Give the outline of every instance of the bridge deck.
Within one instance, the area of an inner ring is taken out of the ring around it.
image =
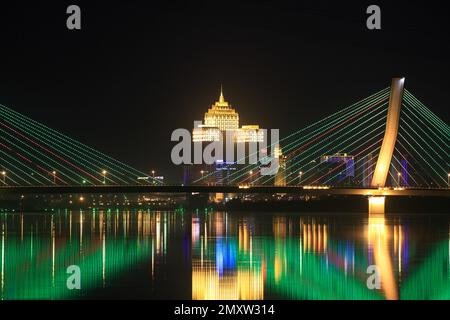
[[[407,188],[400,190],[386,189],[356,188],[336,188],[322,189],[304,188],[300,186],[253,186],[249,187],[229,186],[216,186],[194,185],[187,186],[171,185],[116,185],[112,186],[104,185],[95,185],[93,186],[4,186],[0,187],[0,194],[68,194],[72,193],[79,194],[99,193],[103,194],[114,193],[210,193],[232,193],[255,194],[262,193],[271,194],[282,193],[304,195],[332,195],[355,196],[409,196],[407,197],[426,196],[450,197],[450,189],[412,189]]]

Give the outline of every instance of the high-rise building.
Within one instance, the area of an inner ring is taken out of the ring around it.
[[[222,88],[219,99],[220,100],[215,102],[211,107],[205,114],[204,120],[205,122],[204,124],[209,127],[216,127],[223,131],[224,130],[235,130],[239,128],[239,115],[224,98]]]
[[[239,156],[237,151],[238,145],[247,151],[251,151],[250,144],[264,141],[264,131],[257,125],[244,125],[239,128],[239,114],[225,99],[221,88],[219,99],[209,108],[205,114],[203,123],[196,123],[192,137],[193,142],[212,142],[223,141],[223,153],[224,159],[218,159],[213,167],[214,172],[210,171],[212,168],[206,169],[204,165],[195,165],[189,169],[195,172],[204,172],[209,171],[208,175],[201,176],[202,184],[228,184],[230,175],[244,165],[242,164],[237,165],[236,162],[242,159],[237,159]],[[235,159],[226,159],[227,152],[227,148],[232,146]],[[240,183],[239,179],[233,179],[231,183]],[[242,179],[244,181],[247,177]]]
[[[320,162],[324,169],[329,170],[330,174],[326,177],[332,185],[343,184],[347,184],[352,183],[355,176],[354,156],[350,155],[346,153],[337,153],[332,155],[326,155],[322,156]],[[328,169],[327,167],[336,168],[340,170],[332,171],[335,169]]]
[[[253,142],[264,142],[264,134],[258,125],[244,125],[239,129],[239,115],[233,107],[225,100],[222,89],[221,90],[219,100],[209,108],[204,117],[204,123],[196,126],[193,130],[193,142],[206,142],[219,141],[222,134],[224,140],[226,138],[225,133],[229,132],[234,142],[246,143]]]
[[[364,187],[370,187],[374,169],[375,169],[375,164],[373,160],[373,156],[370,152],[363,160],[362,169],[362,178],[363,176],[362,185]]]
[[[391,187],[407,187],[409,184],[409,174],[408,161],[409,160],[402,156],[400,162],[396,161],[391,163],[388,175],[388,180]]]
[[[409,186],[409,175],[408,164],[408,160],[404,158],[400,161],[401,163],[402,170],[401,168],[401,170],[402,186],[405,187]]]
[[[286,186],[286,158],[287,157],[282,154],[282,149],[279,147],[277,147],[274,152],[274,156],[278,159],[278,163],[279,165],[277,173],[275,174],[275,178],[274,185],[277,186]]]

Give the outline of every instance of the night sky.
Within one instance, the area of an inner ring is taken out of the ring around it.
[[[222,83],[225,97],[240,114],[241,124],[259,124],[265,128],[280,128],[281,137],[388,86],[392,76],[406,76],[405,87],[448,123],[450,54],[448,11],[438,3],[402,1],[371,2],[359,1],[352,5],[345,1],[209,1],[64,1],[9,4],[0,2],[0,103],[73,137],[99,150],[146,172],[153,169],[167,177],[177,178],[177,170],[170,164],[171,132],[177,128],[193,128],[193,120],[202,120],[204,113],[218,97]],[[69,31],[66,27],[66,7],[71,4],[80,5],[82,12],[82,31]],[[381,5],[382,30],[371,31],[366,28],[366,9],[369,4]]]

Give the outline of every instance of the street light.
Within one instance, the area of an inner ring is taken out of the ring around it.
[[[103,184],[107,183],[106,182],[106,177],[107,171],[105,170],[102,171],[103,177]]]
[[[400,180],[402,175],[401,172],[399,172],[397,173],[398,179],[397,184],[399,188],[400,186]]]
[[[202,178],[203,180],[204,174],[204,170],[202,170],[200,171]]]
[[[4,184],[6,184],[6,171],[2,171],[3,181]]]
[[[155,184],[155,170],[151,170],[152,178],[152,184]]]
[[[448,173],[448,183],[447,187],[450,188],[450,173]]]
[[[56,171],[54,171],[52,172],[53,176],[53,181],[55,185],[56,183]]]
[[[252,184],[252,180],[254,180],[252,178],[253,174],[253,170],[250,170],[249,172],[250,178],[249,176],[250,180],[250,184]]]
[[[301,170],[299,173],[299,185],[301,185],[302,177],[303,173]]]

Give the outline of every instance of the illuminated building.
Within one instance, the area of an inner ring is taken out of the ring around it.
[[[259,125],[243,125],[239,128],[239,114],[225,99],[221,88],[219,99],[209,108],[205,114],[203,123],[195,124],[192,133],[192,138],[193,142],[223,142],[223,155],[227,154],[227,142],[231,142],[231,145],[234,150],[234,156],[238,155],[237,150],[239,144],[244,146],[244,150],[250,150],[250,143],[257,143],[264,142],[264,132]],[[204,172],[209,171],[210,174],[204,174],[201,178],[201,184],[216,185],[228,184],[228,177],[239,167],[236,163],[237,159],[219,159],[216,164],[208,167],[205,165],[199,165],[191,166],[185,170],[183,182],[187,184],[192,181],[195,176],[192,172]],[[252,176],[253,180],[258,177]],[[239,181],[234,182],[239,183]]]
[[[275,158],[277,158],[279,162],[279,167],[275,177],[274,185],[277,186],[286,186],[286,156],[282,156],[282,151],[280,147],[276,147],[278,148],[275,148],[274,153]]]
[[[210,142],[215,141],[220,141],[221,131],[217,127],[213,127],[204,125],[199,125],[199,126],[193,129],[193,142],[210,141]]]
[[[230,131],[234,142],[241,142],[245,143],[250,142],[264,142],[264,134],[258,125],[244,125],[239,129],[239,115],[236,111],[225,99],[223,95],[223,91],[221,90],[219,101],[217,101],[209,108],[204,117],[204,123],[197,126],[193,129],[193,142],[205,142],[220,141],[220,135],[222,134],[225,140],[225,131]]]
[[[217,160],[215,164],[216,165],[215,170],[216,185],[225,185],[229,184],[229,179],[232,173],[236,171],[237,167],[236,162],[228,162],[221,160]]]
[[[205,113],[205,125],[211,127],[216,127],[223,131],[226,130],[235,130],[239,128],[239,115],[228,103],[224,98],[222,90],[218,101]]]
[[[362,180],[363,187],[370,187],[370,184],[372,180],[372,177],[374,169],[373,155],[370,152],[365,158],[363,162],[362,168],[362,172],[363,182]]]
[[[402,174],[401,176],[402,180],[402,186],[404,186],[404,187],[409,185],[408,178],[409,175],[408,170],[408,161],[407,159],[403,159],[401,160]]]
[[[355,173],[354,156],[350,155],[346,153],[337,153],[333,155],[328,155],[322,156],[320,162],[322,165],[326,165],[326,167],[330,166],[330,165],[334,167],[338,166],[339,168],[342,167],[343,169],[339,171],[335,178],[333,177],[331,182],[334,184],[338,184],[344,182],[348,182],[355,177]],[[342,166],[345,165],[345,167]]]
[[[236,134],[235,136],[236,142],[263,142],[264,140],[264,134],[262,130],[261,131],[258,125],[243,125],[240,129],[236,130]]]
[[[400,161],[394,162],[391,163],[389,170],[388,180],[391,187],[404,187],[408,186],[409,181],[408,177],[409,175],[408,164],[408,160],[403,157],[402,157]]]

